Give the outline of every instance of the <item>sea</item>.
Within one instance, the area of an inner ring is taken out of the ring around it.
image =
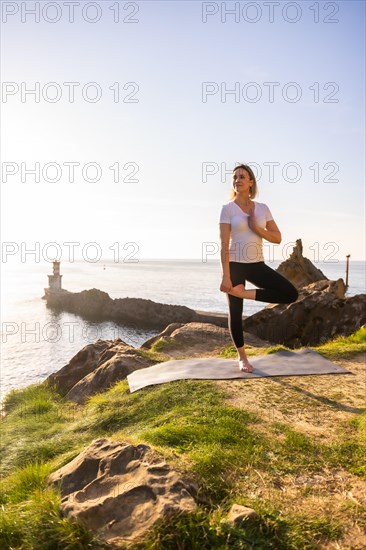
[[[52,262],[24,263],[9,261],[1,264],[1,325],[0,400],[11,390],[39,382],[68,363],[79,350],[98,339],[112,339],[119,338],[136,348],[144,342],[160,331],[129,327],[113,322],[90,322],[72,313],[64,312],[56,313],[46,307],[43,288],[48,287],[48,275],[52,274]],[[72,292],[79,292],[86,289],[96,288],[107,292],[111,298],[135,297],[149,299],[160,303],[183,305],[198,311],[228,313],[227,296],[219,290],[221,279],[221,266],[219,260],[157,260],[141,260],[116,263],[111,260],[92,262],[77,260],[70,262],[61,262],[62,287]],[[347,296],[365,293],[366,265],[364,261],[350,261]],[[319,262],[315,265],[330,279],[346,278],[346,261]],[[245,300],[243,315],[250,315],[264,308],[267,303]],[[275,270],[280,261],[265,262]],[[248,283],[246,288],[256,288]]]

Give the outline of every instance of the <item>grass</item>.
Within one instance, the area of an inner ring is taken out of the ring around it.
[[[51,471],[50,465],[47,463],[34,462],[16,470],[3,481],[1,494],[3,502],[14,503],[18,503],[23,501],[36,492],[40,492],[47,487],[47,479]]]
[[[40,384],[33,384],[21,390],[11,390],[6,396],[4,407],[7,413],[17,408],[18,414],[37,414],[42,415],[54,409],[56,404],[61,402],[60,396],[56,392],[48,389]]]
[[[6,415],[1,424],[1,430],[0,451],[2,476],[9,474],[15,469],[24,467],[33,463],[43,463],[75,448],[75,435],[67,428],[73,420],[76,414],[80,414],[74,404],[65,402],[55,391],[41,384],[34,384],[24,389],[10,391],[3,404]]]
[[[140,355],[145,358],[151,360],[158,362],[162,362],[170,359],[170,357],[159,351],[155,350],[155,348],[153,344],[152,348],[147,350],[143,349],[139,349],[139,355]]]
[[[288,550],[296,548],[307,550],[319,548],[316,541],[327,540],[334,540],[342,533],[340,528],[329,515],[322,515],[312,520],[299,514],[280,518],[277,511],[268,502],[266,507],[261,508],[257,518],[250,519],[237,527],[228,524],[225,520],[226,510],[218,510],[206,513],[201,510],[190,514],[181,514],[169,519],[161,520],[157,523],[142,543],[135,546],[136,550],[212,550],[213,548],[222,550],[231,548],[247,550],[253,548],[259,549]]]
[[[83,524],[77,521],[71,521],[61,516],[60,509],[60,497],[55,491],[48,489],[42,492],[35,492],[21,505],[8,505],[0,516],[0,545],[1,549],[67,550],[74,550],[89,549],[94,550],[106,548]]]
[[[173,339],[169,339],[165,337],[161,337],[156,342],[155,341],[151,347],[151,350],[156,353],[160,353],[164,350],[168,350],[176,347],[176,343]]]
[[[79,523],[62,518],[60,511],[60,495],[47,485],[48,474],[72,459],[96,437],[107,437],[136,444],[145,443],[151,446],[177,469],[195,479],[200,488],[197,512],[161,519],[136,548],[154,549],[237,548],[313,549],[342,538],[349,514],[346,501],[336,514],[326,506],[315,511],[311,486],[298,490],[302,504],[276,486],[277,482],[292,476],[314,476],[320,471],[337,471],[341,469],[361,481],[366,478],[365,458],[366,412],[351,415],[332,441],[320,440],[303,433],[285,421],[268,420],[244,407],[238,408],[228,402],[230,391],[212,381],[183,380],[149,387],[131,394],[126,381],[119,382],[106,392],[91,397],[84,407],[66,401],[53,389],[41,384],[10,392],[6,398],[4,407],[7,414],[2,422],[1,450],[2,462],[0,547],[6,549],[63,549],[102,548],[103,544]],[[332,357],[348,357],[365,349],[365,328],[346,338],[337,338],[314,349]],[[233,502],[254,507],[258,515],[238,528],[230,525],[224,519]],[[352,502],[352,522],[361,524],[365,508]],[[234,351],[228,347],[220,351],[220,357],[230,357]],[[266,351],[270,353],[285,348],[277,346]],[[163,356],[154,351],[155,360],[162,360]],[[285,394],[281,393],[278,407],[282,404]],[[263,353],[253,348],[247,353]]]
[[[354,354],[366,352],[366,326],[363,326],[355,332],[347,337],[343,336],[337,336],[323,344],[314,348],[314,350],[330,359],[351,358]]]

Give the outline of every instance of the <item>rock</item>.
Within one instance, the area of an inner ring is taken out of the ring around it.
[[[342,278],[335,281],[329,280],[321,280],[307,285],[306,292],[315,291],[323,291],[328,292],[334,294],[335,297],[340,298],[344,298],[345,296],[346,287],[344,282]]]
[[[190,356],[206,355],[218,348],[224,347],[232,344],[232,342],[228,328],[224,328],[208,323],[202,323],[192,322],[187,324],[172,323],[161,333],[143,343],[141,348],[146,349],[150,349],[154,343],[161,343],[161,351],[168,356],[176,357],[181,355]],[[258,347],[268,347],[271,343],[246,332],[245,337],[246,344]]]
[[[126,325],[150,328],[164,329],[169,323],[176,322],[187,322],[197,320],[199,316],[195,311],[185,306],[158,303],[148,299],[134,298],[128,298],[111,299],[107,293],[94,288],[77,293],[68,292],[49,294],[47,297],[47,306],[53,309],[69,311],[77,314],[85,318],[97,321],[112,320]]]
[[[70,462],[49,476],[50,484],[60,487],[62,497],[61,506],[62,514],[68,518],[77,518],[109,544],[137,541],[159,518],[180,512],[193,512],[196,508],[197,485],[193,481],[185,480],[167,464],[154,456],[150,447],[146,445],[132,445],[104,438],[95,440]]]
[[[131,349],[131,347],[119,338],[115,340],[104,340],[98,339],[95,343],[87,345],[83,348],[63,367],[56,372],[51,374],[45,381],[48,384],[56,387],[58,392],[64,395],[78,382],[87,375],[92,372],[105,361],[116,353],[116,345],[118,349]]]
[[[227,517],[226,522],[236,527],[240,527],[243,522],[253,518],[259,517],[254,509],[245,506],[234,504],[231,508]]]
[[[84,403],[88,397],[107,390],[117,382],[124,379],[133,371],[151,366],[158,362],[146,358],[140,355],[139,351],[133,348],[128,350],[116,348],[112,357],[107,358],[103,363],[99,365],[89,374],[84,377],[71,388],[66,395],[66,398],[80,404]]]
[[[320,344],[338,335],[346,336],[359,329],[366,321],[365,294],[344,298],[344,281],[340,279],[336,281],[323,280],[309,285],[299,290],[299,296],[296,302],[289,304],[273,304],[245,319],[246,330],[264,339],[293,348],[303,346]]]
[[[319,269],[315,267],[311,261],[303,256],[303,248],[301,239],[297,239],[296,244],[289,258],[283,262],[277,267],[276,271],[287,278],[297,289],[299,289],[313,282],[320,280],[327,280],[327,277]]]
[[[140,347],[140,348],[145,349],[151,349],[152,345],[156,342],[162,338],[170,336],[172,332],[179,328],[180,328],[185,325],[182,323],[170,323],[164,330],[157,335],[149,339],[143,343]]]
[[[129,374],[135,370],[155,365],[157,361],[147,358],[137,349],[127,344],[119,338],[114,340],[98,340],[93,344],[87,345],[72,358],[69,363],[56,372],[52,374],[46,379],[45,383],[54,386],[61,395],[77,403],[84,403],[87,397],[106,390],[120,380],[124,379]]]

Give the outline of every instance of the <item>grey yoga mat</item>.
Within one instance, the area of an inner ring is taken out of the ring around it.
[[[342,367],[333,363],[315,351],[307,348],[298,351],[282,351],[268,355],[249,358],[254,370],[252,374],[239,371],[238,360],[213,358],[193,358],[177,360],[171,360],[157,364],[153,366],[137,370],[127,376],[127,379],[131,393],[147,386],[182,379],[235,379],[240,378],[249,379],[276,376],[294,376],[351,373]]]

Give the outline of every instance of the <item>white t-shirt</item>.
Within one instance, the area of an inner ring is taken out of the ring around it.
[[[226,223],[231,225],[231,230],[229,246],[229,261],[245,263],[252,263],[264,261],[263,251],[262,238],[250,229],[248,223],[249,216],[232,200],[222,206],[219,223]],[[258,225],[265,229],[267,221],[273,220],[272,214],[266,204],[253,201],[255,206],[254,214]]]

